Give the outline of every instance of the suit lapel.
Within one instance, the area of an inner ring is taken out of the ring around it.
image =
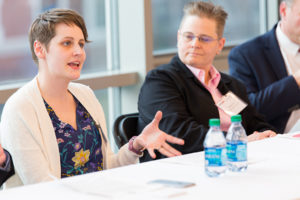
[[[187,67],[184,63],[182,63],[178,56],[177,54],[172,62],[176,62],[175,66],[178,66],[177,71],[178,69],[179,73],[183,75],[185,79],[190,79],[192,81],[202,89],[208,92],[209,94],[209,92],[195,76]]]
[[[231,82],[231,80],[229,79],[220,72],[221,76],[221,79],[218,86],[218,89],[221,93],[223,95],[227,94],[229,91],[229,89],[227,85],[229,85]]]
[[[287,76],[287,73],[283,57],[281,53],[279,45],[277,40],[276,33],[276,29],[277,25],[275,25],[271,31],[267,34],[266,35],[265,41],[266,56],[269,61],[270,64],[271,62],[271,66],[278,79],[281,79]]]
[[[219,113],[217,108],[214,102],[210,93],[202,84],[194,75],[186,66],[186,65],[182,63],[177,55],[174,59],[173,62],[176,62],[175,66],[178,66],[177,70],[178,70],[181,75],[187,80],[191,80],[188,82],[192,82],[198,86],[199,86],[199,92],[203,93],[203,97],[201,100],[204,105],[207,105],[209,112],[214,116],[219,116]],[[228,88],[223,84],[222,88]],[[221,80],[220,83],[222,82]],[[223,94],[222,91],[221,93]]]

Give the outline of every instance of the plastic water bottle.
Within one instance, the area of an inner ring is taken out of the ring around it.
[[[226,138],[227,146],[226,145],[227,151],[227,166],[230,171],[238,172],[240,171],[244,171],[246,170],[248,165],[247,160],[247,136],[245,131],[241,123],[242,119],[241,120],[241,115],[236,115],[231,117],[231,125],[228,131]]]
[[[217,177],[225,173],[226,171],[226,141],[223,133],[220,128],[220,120],[218,119],[211,119],[210,118],[209,123],[210,128],[207,133],[204,141],[205,161],[205,170],[206,174],[210,177]]]

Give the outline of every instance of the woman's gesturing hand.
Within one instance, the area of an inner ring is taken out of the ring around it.
[[[167,142],[175,144],[183,145],[184,144],[184,140],[170,135],[164,132],[159,129],[159,123],[162,118],[162,112],[158,111],[155,116],[151,123],[150,123],[144,128],[142,132],[134,141],[133,145],[134,149],[141,150],[145,150],[146,148],[152,158],[156,158],[156,154],[154,152],[155,149],[159,151],[162,154],[168,157],[171,157],[181,155],[181,152],[178,151],[168,144]]]

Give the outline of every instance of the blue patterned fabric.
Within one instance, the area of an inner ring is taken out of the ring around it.
[[[70,125],[66,123],[61,121],[57,116],[51,107],[45,100],[44,102],[46,107],[53,124],[56,136],[60,154],[61,170],[61,178],[65,177],[92,172],[99,171],[103,169],[103,157],[102,153],[101,148],[102,143],[98,128],[96,126],[94,121],[90,115],[81,103],[74,97],[76,104],[76,117],[77,131]]]

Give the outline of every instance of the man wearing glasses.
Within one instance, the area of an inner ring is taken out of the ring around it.
[[[177,40],[178,54],[172,59],[170,63],[163,65],[149,72],[141,89],[138,103],[139,115],[138,129],[141,130],[149,123],[155,114],[156,109],[163,111],[163,118],[160,124],[160,128],[168,133],[185,140],[184,146],[173,145],[175,148],[183,153],[191,153],[203,150],[203,142],[208,129],[208,122],[210,118],[220,118],[222,130],[226,132],[229,128],[231,115],[241,114],[243,119],[243,125],[247,133],[249,141],[260,139],[276,135],[271,126],[267,124],[250,104],[248,100],[245,88],[240,82],[225,74],[218,72],[216,68],[212,65],[215,56],[220,53],[225,43],[225,38],[223,38],[223,32],[227,14],[221,7],[205,2],[193,2],[186,5],[184,9],[184,15],[177,34]],[[149,154],[144,154],[140,161],[146,161],[151,160]],[[162,154],[158,154],[157,158],[163,158]]]

